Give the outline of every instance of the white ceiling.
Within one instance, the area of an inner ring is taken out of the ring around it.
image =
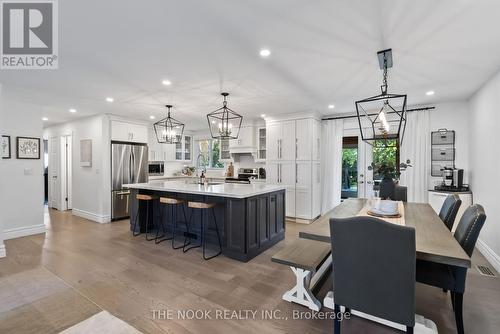
[[[147,120],[154,114],[158,119],[164,115],[164,104],[174,104],[174,117],[186,122],[188,128],[199,129],[205,126],[205,114],[220,107],[220,91],[230,91],[229,106],[247,117],[314,110],[324,114],[331,114],[327,104],[335,104],[335,112],[351,112],[355,100],[380,93],[381,76],[375,52],[385,48],[393,48],[395,67],[389,72],[389,92],[408,93],[409,105],[466,99],[500,68],[500,1],[492,0],[372,0],[329,1],[293,0],[176,0],[131,1],[127,0],[59,0],[60,25],[59,30],[59,69],[52,71],[0,71],[0,81],[21,100],[43,106],[44,114],[51,124],[97,113],[110,113]],[[259,50],[265,47],[273,52],[267,60],[259,57]],[[114,96],[115,103],[105,103],[105,96]],[[161,85],[163,79],[172,80],[172,86]],[[429,89],[437,93],[431,97],[424,95]],[[68,108],[77,108],[77,114],[69,114]]]

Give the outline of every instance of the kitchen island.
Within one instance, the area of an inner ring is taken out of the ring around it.
[[[137,194],[143,194],[177,198],[188,201],[216,203],[215,215],[222,241],[222,255],[244,262],[248,261],[272,246],[284,238],[285,230],[285,187],[276,185],[258,184],[241,184],[212,182],[207,184],[199,184],[194,180],[175,180],[163,181],[157,180],[146,183],[128,184],[123,186],[130,189],[130,229],[132,230],[137,216],[139,220],[137,231],[145,232],[146,206],[140,205],[136,198]],[[216,234],[213,215],[197,210],[192,210],[184,206],[190,225],[190,233],[200,233],[201,214],[204,214],[205,222],[208,218],[209,234],[206,242],[215,242]],[[168,208],[155,201],[149,209],[154,221],[148,228],[153,229],[152,225],[159,226],[160,217],[183,217],[182,207]],[[178,228],[181,232],[185,224],[178,224]],[[175,209],[179,212],[171,212]]]

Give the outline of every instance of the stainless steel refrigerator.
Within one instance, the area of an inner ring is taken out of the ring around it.
[[[111,220],[123,219],[129,217],[129,202],[130,191],[123,188],[123,184],[138,183],[148,182],[148,149],[146,144],[139,144],[116,142],[112,142],[111,147],[111,167],[112,173],[111,177],[112,201],[112,207]]]

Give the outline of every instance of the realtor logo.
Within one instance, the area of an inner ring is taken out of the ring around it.
[[[0,69],[57,69],[58,65],[58,42],[57,5],[56,0],[0,0],[1,12],[0,16],[2,20],[1,29],[1,58]]]

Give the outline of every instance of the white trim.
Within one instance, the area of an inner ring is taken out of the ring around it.
[[[0,245],[0,258],[6,257],[6,249],[4,243],[3,245],[3,241]]]
[[[493,251],[485,242],[480,239],[478,239],[477,244],[477,248],[481,253],[490,263],[495,269],[498,272],[500,272],[500,256]]]
[[[109,215],[101,215],[94,213],[74,208],[72,210],[72,214],[76,216],[80,217],[99,223],[107,223],[111,222],[111,216]]]
[[[38,224],[36,225],[26,226],[4,230],[4,240],[7,240],[22,237],[27,236],[44,233],[46,232],[46,228],[44,224]]]

